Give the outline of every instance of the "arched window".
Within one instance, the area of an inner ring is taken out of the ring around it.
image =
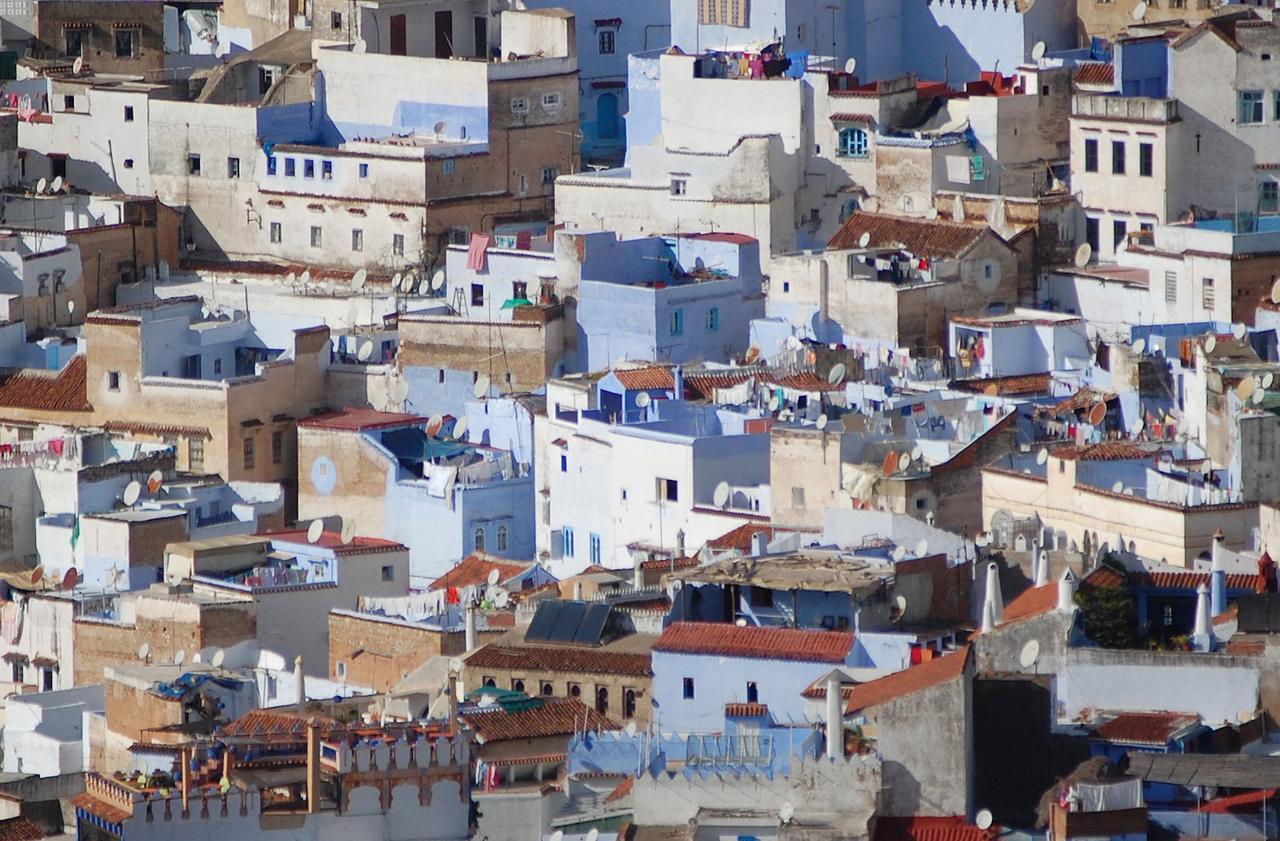
[[[636,713],[636,694],[634,690],[628,689],[624,692],[624,702],[623,717],[626,719],[634,718]]]
[[[513,691],[524,693],[525,689],[525,684],[523,680],[517,679],[512,681],[512,687]]]
[[[497,526],[496,543],[496,548],[498,552],[503,552],[508,550],[508,530],[506,524],[501,524]]]
[[[549,682],[542,682],[541,687],[541,695],[546,697],[553,696],[553,685]]]
[[[603,715],[608,714],[609,698],[608,688],[602,686],[597,688],[596,693],[596,702],[595,707],[597,712]]]
[[[865,130],[855,127],[849,127],[841,130],[839,134],[838,156],[842,157],[865,158],[868,154],[868,136]]]
[[[485,552],[485,532],[483,526],[477,526],[474,531],[473,539],[474,551],[479,552]]]

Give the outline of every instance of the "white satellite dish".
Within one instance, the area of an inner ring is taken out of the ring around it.
[[[1263,403],[1266,397],[1266,391],[1260,388],[1253,392],[1251,400],[1255,405],[1259,405]]]
[[[587,832],[585,841],[597,841],[599,833],[598,829],[594,828],[594,827]]]
[[[391,389],[390,395],[393,402],[402,404],[407,399],[410,389],[409,385],[406,380],[396,380]]]
[[[990,828],[993,824],[994,819],[992,813],[987,809],[982,809],[975,815],[975,824],[979,829],[986,830]]]
[[[1216,348],[1217,340],[1215,334],[1209,334],[1204,341],[1204,349],[1206,353],[1212,353]]]
[[[1036,458],[1036,463],[1042,466],[1047,463],[1049,453],[1046,448],[1041,448],[1038,452]]]
[[[481,375],[474,384],[473,391],[473,395],[478,399],[484,398],[487,394],[490,388],[491,383],[488,376]]]
[[[564,835],[563,830],[555,830],[550,837],[549,841],[563,841]]]
[[[1025,668],[1030,668],[1036,664],[1040,651],[1040,646],[1038,640],[1031,639],[1022,647],[1019,658],[1021,665]]]
[[[1143,21],[1147,12],[1147,2],[1138,2],[1133,9],[1131,14],[1134,21]]]
[[[72,68],[72,72],[77,75],[81,73],[83,69],[83,57],[77,57],[73,62]]]
[[[910,453],[903,451],[898,455],[898,471],[904,473],[908,472],[912,464],[912,459]]]
[[[486,577],[486,580],[489,586],[493,586],[498,584],[501,576],[500,572],[497,568],[493,568]]]
[[[148,642],[143,642],[139,647],[137,653],[138,659],[147,662],[152,650]]]
[[[309,270],[304,270],[299,278],[300,282],[304,285],[311,284],[312,276]]]
[[[372,355],[373,347],[373,342],[365,340],[358,345],[357,356],[358,360],[362,362],[367,362]]]
[[[849,58],[845,64],[845,72],[849,74],[853,74],[856,70],[857,66],[857,62],[856,58]]]
[[[462,659],[458,657],[452,657],[449,662],[449,671],[452,673],[460,673],[464,665]]]
[[[428,290],[435,291],[444,288],[446,280],[444,269],[437,269],[428,280]]]
[[[785,801],[779,808],[779,817],[782,823],[788,824],[794,819],[794,807],[789,801]]]
[[[396,272],[393,277],[391,281],[391,286],[394,291],[399,288],[401,281],[403,276],[401,272]]]
[[[1118,494],[1122,493],[1124,489],[1124,485],[1122,481],[1117,480],[1112,487],[1112,492]]]
[[[320,519],[313,519],[309,525],[306,533],[307,541],[312,544],[317,543],[323,535],[324,529],[324,522]]]
[[[469,426],[467,417],[464,416],[456,420],[453,428],[452,435],[455,440],[465,440],[466,432]]]
[[[1247,333],[1247,328],[1245,324],[1241,323],[1236,323],[1232,325],[1232,335],[1237,340],[1243,340]]]
[[[443,423],[443,416],[440,414],[433,414],[428,420],[426,427],[427,435],[434,436],[438,434]]]
[[[635,403],[638,408],[645,408],[649,406],[651,402],[651,396],[646,392],[640,392],[635,399]]]
[[[917,544],[915,548],[915,553],[917,558],[922,558],[927,556],[929,547],[928,540],[923,537]]]
[[[1272,303],[1276,304],[1280,304],[1280,277],[1272,284],[1270,296]]]
[[[870,233],[865,231],[859,236],[858,244],[860,248],[867,248],[870,243],[871,239]]]
[[[123,503],[127,506],[132,506],[137,502],[141,492],[141,485],[136,481],[131,481],[124,490],[122,496]]]
[[[1046,52],[1047,48],[1044,41],[1037,41],[1034,45],[1031,53],[1032,59],[1038,62],[1043,58]]]
[[[817,429],[821,431],[825,430],[829,422],[829,418],[825,415],[820,415],[817,419],[815,424]]]
[[[64,179],[60,176],[56,176],[52,181],[49,188],[51,193],[60,193],[63,187]]]
[[[894,607],[897,611],[898,619],[900,619],[905,615],[908,604],[907,598],[903,595],[899,594],[894,598]]]
[[[174,658],[174,665],[181,666],[185,662],[186,656],[186,652],[180,649],[175,653]]]
[[[46,192],[47,187],[48,183],[44,177],[40,177],[37,182],[35,192],[38,194],[42,194]]]
[[[356,271],[352,279],[351,287],[354,292],[360,292],[364,287],[367,281],[367,273],[366,269],[362,268]]]
[[[291,286],[295,285],[297,282],[297,278],[296,274],[292,270],[286,274],[285,279],[286,283]]]
[[[69,314],[74,314],[76,307],[76,302],[73,300],[68,300],[66,303],[67,310]]]
[[[775,413],[779,411],[781,404],[779,397],[775,394],[770,397],[768,408],[771,413]]]
[[[223,664],[225,661],[225,651],[219,647],[212,655],[210,659],[210,664],[215,668],[222,668]]]
[[[1246,377],[1239,382],[1235,389],[1236,395],[1241,402],[1246,402],[1255,394],[1256,382],[1252,377]]]
[[[635,721],[630,721],[624,729],[624,732],[630,737],[634,737],[638,731],[638,727]]]
[[[1146,343],[1143,338],[1139,338],[1133,342],[1132,348],[1133,354],[1142,355],[1146,348]]]
[[[1270,389],[1274,382],[1274,376],[1273,372],[1267,372],[1262,375],[1262,385],[1264,389]]]
[[[716,486],[713,493],[713,503],[718,508],[724,508],[727,504],[730,498],[731,490],[729,483],[726,481],[721,481]]]
[[[786,336],[786,338],[784,343],[786,348],[790,350],[798,350],[802,348],[802,343],[799,338],[793,335]]]
[[[896,562],[899,562],[905,559],[906,553],[906,548],[903,546],[896,546],[893,550],[891,554],[892,559]]]
[[[345,545],[350,544],[356,535],[356,524],[354,520],[349,518],[344,518],[342,527],[340,533],[340,540]]]
[[[1088,264],[1092,256],[1092,248],[1090,244],[1086,242],[1081,244],[1075,251],[1074,260],[1074,265],[1078,268],[1082,268]]]
[[[828,383],[835,385],[843,382],[847,372],[846,366],[842,363],[838,363],[831,368],[828,374],[827,379]]]

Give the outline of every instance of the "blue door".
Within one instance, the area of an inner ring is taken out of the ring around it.
[[[604,93],[597,98],[597,134],[602,139],[613,139],[618,137],[619,127],[618,96],[612,93]]]

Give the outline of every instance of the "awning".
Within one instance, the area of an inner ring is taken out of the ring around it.
[[[872,115],[863,113],[834,113],[830,115],[830,120],[835,123],[858,123],[870,125],[874,124],[874,118]]]
[[[41,668],[46,668],[54,670],[59,670],[59,665],[58,660],[49,657],[37,656],[31,661],[34,666]]]
[[[113,29],[119,30],[124,29],[142,29],[144,25],[140,22],[135,22],[124,21],[113,23]]]
[[[620,27],[622,24],[622,18],[605,18],[603,19],[595,19],[594,24],[597,28],[606,27]]]
[[[64,21],[63,26],[63,30],[85,30],[92,29],[93,25],[92,21]]]
[[[30,661],[27,655],[16,652],[7,652],[3,657],[4,662],[13,663],[26,663]]]
[[[500,309],[514,309],[521,306],[528,306],[532,305],[532,302],[525,298],[514,298],[506,300],[502,305]]]

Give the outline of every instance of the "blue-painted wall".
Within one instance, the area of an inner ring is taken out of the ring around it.
[[[1157,39],[1117,43],[1114,53],[1115,76],[1119,81],[1121,93],[1125,96],[1137,96],[1163,98],[1168,94],[1168,45],[1164,38]]]

